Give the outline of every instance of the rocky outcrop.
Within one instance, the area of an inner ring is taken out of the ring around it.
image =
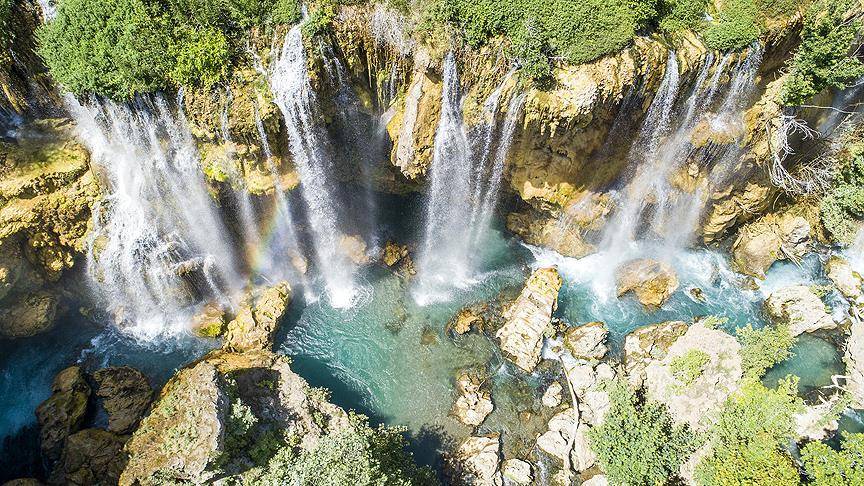
[[[563,386],[557,381],[554,382],[550,383],[542,395],[541,402],[544,406],[551,408],[557,408],[562,402]]]
[[[452,409],[452,414],[461,422],[470,426],[479,426],[494,409],[489,385],[482,378],[479,374],[469,371],[464,371],[459,374],[456,383],[456,388],[459,395]]]
[[[857,318],[853,320],[849,336],[846,343],[846,349],[844,355],[844,360],[846,367],[846,389],[851,395],[853,399],[853,408],[864,409],[864,322]]]
[[[624,367],[629,383],[636,388],[641,388],[645,380],[647,367],[652,361],[664,359],[673,343],[686,332],[688,327],[687,323],[680,321],[667,321],[638,328],[625,337],[624,348]]]
[[[291,299],[291,289],[287,282],[284,281],[274,286],[251,291],[240,305],[236,316],[227,326],[223,348],[234,351],[241,351],[269,349],[272,344],[273,334]]]
[[[826,305],[809,286],[797,285],[779,289],[771,293],[765,302],[765,309],[770,318],[778,324],[788,325],[792,335],[797,336],[805,332],[813,332],[819,330],[836,328],[837,324],[826,309]]]
[[[545,217],[539,211],[529,210],[521,213],[508,213],[506,222],[507,228],[521,238],[528,244],[548,248],[568,257],[579,258],[594,252],[596,248],[584,240],[578,226],[563,222],[558,218]]]
[[[519,484],[531,484],[534,478],[531,463],[518,459],[508,459],[502,464],[503,477],[512,483]]]
[[[771,213],[742,228],[732,248],[734,265],[739,272],[759,278],[764,278],[767,271],[776,260],[790,259],[796,262],[807,252],[810,234],[810,225],[804,217],[787,214],[778,215]]]
[[[674,421],[688,424],[694,431],[706,430],[716,418],[716,414],[729,396],[737,390],[743,374],[742,369],[739,343],[734,337],[720,330],[708,328],[702,322],[696,322],[671,344],[662,360],[652,360],[646,368],[645,387],[650,398],[666,405]]]
[[[648,259],[638,259],[623,264],[616,273],[616,290],[619,298],[629,292],[634,292],[639,302],[649,309],[660,308],[678,287],[679,283],[673,268],[668,264]]]
[[[862,283],[864,283],[860,274],[853,269],[849,262],[842,258],[837,256],[832,256],[828,260],[825,266],[825,274],[844,297],[853,302],[857,302],[862,296]]]
[[[473,329],[480,331],[483,328],[484,322],[483,318],[480,314],[479,309],[468,307],[459,311],[453,321],[447,325],[455,333],[461,335],[469,332]]]
[[[56,485],[81,486],[112,486],[117,484],[126,462],[126,458],[122,448],[126,442],[127,438],[105,430],[90,428],[78,432],[68,437],[62,456],[49,479],[49,484]]]
[[[500,454],[501,444],[499,435],[493,435],[468,437],[459,445],[451,459],[449,465],[454,483],[475,486],[503,486],[503,480],[500,468]]]
[[[40,445],[44,460],[50,466],[59,460],[68,437],[80,429],[86,415],[91,390],[80,367],[73,366],[63,370],[56,375],[52,384],[52,395],[36,408],[36,415],[39,427]]]
[[[407,277],[416,274],[415,267],[407,246],[388,241],[385,246],[382,256],[382,262],[387,266],[395,270],[400,275]]]
[[[496,332],[496,336],[500,341],[501,348],[506,357],[526,372],[531,372],[539,362],[543,338],[551,323],[552,315],[557,306],[558,293],[563,281],[555,268],[541,268],[532,273],[516,301],[505,311],[503,316],[506,321],[503,327]]]
[[[98,386],[96,390],[96,396],[102,399],[102,405],[108,415],[108,431],[120,434],[129,434],[135,429],[141,419],[148,410],[153,398],[153,391],[146,376],[134,368],[125,366],[101,369],[95,372],[93,376]]]
[[[574,358],[581,359],[602,359],[608,351],[605,342],[609,332],[604,323],[600,322],[591,322],[583,325],[569,328],[564,332],[564,345]]]
[[[543,451],[558,459],[575,471],[584,471],[593,466],[596,461],[596,456],[590,448],[586,434],[589,428],[586,424],[580,423],[578,411],[571,407],[558,413],[550,419],[548,426],[549,430],[537,438],[537,446]]]
[[[204,305],[202,309],[192,317],[191,328],[192,332],[201,337],[214,338],[220,336],[225,332],[226,322],[226,312],[219,303],[211,302]]]

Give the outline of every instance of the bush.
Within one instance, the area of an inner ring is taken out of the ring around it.
[[[683,386],[687,386],[691,384],[704,372],[705,368],[710,361],[710,356],[702,350],[691,349],[684,354],[673,359],[669,366],[674,377],[680,381]]]
[[[844,89],[864,74],[864,64],[856,57],[848,54],[861,27],[861,22],[856,19],[844,21],[843,16],[850,8],[853,0],[822,0],[815,3],[808,9],[801,37],[801,43],[791,61],[789,75],[783,86],[782,99],[786,105],[801,105],[826,88]]]
[[[742,365],[745,375],[757,378],[762,376],[769,369],[775,365],[791,357],[791,349],[797,340],[791,333],[788,326],[780,325],[773,327],[767,326],[760,329],[755,329],[750,324],[737,330],[737,337],[742,346],[741,351]]]
[[[603,423],[588,431],[588,439],[602,469],[607,474],[610,484],[623,485],[650,485],[665,484],[677,474],[681,464],[697,446],[696,439],[686,426],[675,426],[664,405],[651,401],[641,403],[627,385],[616,381],[609,384],[611,406]]]
[[[801,455],[806,473],[812,482],[813,486],[831,486],[844,484],[853,485],[864,484],[864,434],[843,432],[841,449],[838,451],[821,442],[810,442],[803,449]]]
[[[707,4],[705,0],[663,0],[660,4],[660,20],[659,25],[662,30],[668,32],[673,32],[681,30],[689,30],[698,31],[702,29],[705,23],[706,9]]]
[[[177,85],[190,85],[199,84],[206,87],[210,87],[226,77],[230,60],[229,43],[222,32],[213,28],[207,28],[203,30],[192,30],[187,33],[182,43],[178,43],[173,46],[172,53],[175,63],[169,78]]]
[[[797,395],[797,378],[791,377],[781,381],[776,390],[766,388],[758,379],[750,377],[744,379],[740,390],[731,396],[724,405],[717,422],[709,431],[712,443],[712,453],[698,464],[696,470],[697,483],[706,486],[723,486],[733,484],[745,484],[786,486],[800,483],[798,472],[790,456],[783,448],[794,436],[794,416],[804,407]]]
[[[857,222],[864,214],[864,147],[854,146],[841,167],[837,182],[820,203],[820,215],[823,226],[838,242],[850,244],[855,238],[857,231]]]
[[[731,0],[724,3],[723,7],[709,24],[703,33],[705,44],[710,48],[720,50],[736,50],[743,49],[759,38],[761,31],[758,8],[753,0]]]

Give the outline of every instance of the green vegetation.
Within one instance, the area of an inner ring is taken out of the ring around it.
[[[70,91],[77,94],[93,93],[121,99],[171,86],[190,85],[210,86],[226,78],[233,61],[241,54],[248,29],[296,21],[300,15],[296,0],[169,0],[164,3],[154,0],[61,0],[57,7],[57,17],[38,31],[39,51],[55,78]]]
[[[842,448],[838,451],[821,442],[811,442],[804,447],[801,454],[806,473],[814,486],[831,486],[844,484],[853,485],[864,484],[864,434],[843,432]]]
[[[668,479],[676,475],[682,462],[697,448],[697,440],[686,426],[675,426],[664,405],[651,401],[642,402],[626,384],[615,381],[609,383],[611,406],[603,423],[588,432],[588,438],[602,469],[608,476],[610,484],[623,485],[649,485],[666,484]]]
[[[733,50],[742,49],[758,39],[761,32],[759,21],[759,10],[753,0],[729,0],[714,17],[714,21],[709,24],[703,34],[706,45],[713,49],[724,50]]]
[[[807,12],[801,37],[801,43],[791,61],[789,77],[784,83],[782,95],[783,102],[788,105],[801,105],[825,88],[844,89],[858,78],[864,75],[864,65],[857,57],[850,55],[850,50],[861,28],[861,21],[856,18],[844,20],[844,15],[854,4],[854,0],[820,0],[813,4]]]
[[[799,484],[799,474],[791,457],[783,448],[794,436],[794,416],[803,405],[797,394],[797,378],[790,377],[780,382],[777,389],[767,389],[757,378],[745,378],[740,390],[727,400],[717,422],[710,431],[713,453],[701,461],[695,470],[698,484],[706,486],[720,486],[740,484],[789,486]]]
[[[662,30],[666,32],[672,32],[684,30],[700,31],[703,27],[705,22],[707,2],[704,0],[662,0],[659,7],[660,19],[659,25]]]
[[[684,354],[673,359],[670,364],[670,368],[674,377],[680,381],[683,386],[687,386],[693,383],[704,371],[710,360],[710,356],[702,350],[691,349]]]
[[[792,336],[788,326],[780,325],[775,327],[767,326],[756,330],[750,324],[737,330],[737,336],[741,346],[742,367],[746,376],[756,378],[761,377],[769,369],[775,365],[791,357],[791,349],[797,339]]]
[[[841,164],[838,177],[832,188],[820,202],[820,214],[822,223],[826,230],[838,241],[842,243],[851,243],[857,232],[857,223],[864,215],[864,146],[853,145]]]

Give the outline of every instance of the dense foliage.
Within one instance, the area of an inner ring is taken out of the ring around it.
[[[671,371],[674,377],[680,381],[682,385],[688,386],[694,382],[704,371],[707,365],[710,361],[710,356],[703,351],[695,349],[691,349],[684,354],[673,359],[670,364]]]
[[[173,85],[211,85],[225,78],[233,58],[242,52],[246,31],[252,27],[295,22],[299,17],[299,8],[295,0],[168,0],[164,3],[154,0],[60,0],[56,18],[38,31],[39,52],[57,80],[74,94],[95,93],[121,99]]]
[[[791,349],[796,340],[786,325],[768,326],[756,330],[750,324],[737,330],[737,337],[742,346],[741,351],[742,365],[745,375],[756,378],[761,377],[767,370],[791,356]]]
[[[855,144],[844,159],[840,168],[838,177],[829,193],[822,200],[820,206],[820,214],[823,225],[830,234],[838,241],[844,243],[851,243],[857,232],[857,222],[864,217],[864,147]]]
[[[716,13],[713,20],[703,33],[706,45],[714,49],[723,50],[741,49],[759,38],[761,30],[759,22],[759,11],[754,0],[731,0],[724,3],[722,9]]]
[[[861,21],[855,18],[844,19],[844,15],[852,7],[854,0],[819,0],[808,9],[801,37],[801,43],[790,63],[791,69],[783,88],[783,102],[789,105],[801,105],[813,96],[828,87],[839,89],[845,88],[864,74],[864,65],[857,57],[850,55],[850,50],[861,28]]]
[[[803,449],[801,455],[806,473],[814,486],[831,486],[844,484],[855,485],[864,484],[864,433],[848,433],[844,432],[842,444],[839,451],[821,442],[810,442]]]
[[[744,378],[741,389],[728,399],[721,412],[717,422],[711,429],[712,453],[700,462],[695,472],[699,484],[706,486],[717,486],[740,484],[790,486],[799,483],[799,474],[790,456],[783,448],[794,436],[794,415],[801,410],[802,404],[797,395],[797,378],[791,377],[781,381],[777,389],[767,389],[757,378]]]
[[[696,439],[686,426],[675,426],[664,405],[651,401],[642,402],[628,386],[619,382],[611,382],[609,386],[611,406],[603,423],[587,432],[591,447],[597,455],[599,464],[608,477],[610,484],[623,485],[650,485],[665,484],[667,479],[676,475],[682,463],[697,446]]]

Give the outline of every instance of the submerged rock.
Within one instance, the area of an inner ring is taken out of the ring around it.
[[[853,269],[847,260],[837,256],[830,257],[825,266],[825,274],[834,284],[837,289],[848,299],[854,302],[862,296],[862,283],[864,283],[860,274]]]
[[[797,336],[805,332],[811,332],[823,329],[835,329],[837,324],[826,310],[826,305],[814,292],[810,287],[799,285],[778,289],[771,293],[765,302],[765,310],[775,323],[788,325],[792,335]]]
[[[49,480],[50,484],[58,484],[73,486],[112,486],[117,484],[127,461],[123,448],[129,436],[121,436],[105,430],[91,428],[80,431],[68,437],[61,459],[55,468]]]
[[[59,459],[67,438],[81,428],[86,414],[91,390],[80,367],[72,366],[61,371],[56,375],[52,384],[52,395],[38,406],[36,410],[36,415],[39,426],[41,452],[49,466]]]
[[[809,222],[804,217],[787,214],[778,215],[770,214],[742,228],[732,250],[734,265],[739,272],[759,278],[765,278],[765,274],[775,261],[785,259],[798,260],[807,252],[811,228]]]
[[[450,463],[451,472],[455,484],[460,484],[476,486],[503,486],[502,474],[499,468],[501,443],[498,433],[485,436],[474,436],[466,438],[458,447]]]
[[[646,368],[652,361],[664,359],[673,343],[687,331],[688,325],[682,321],[667,321],[638,328],[625,337],[624,350],[624,360],[625,370],[629,383],[637,388],[641,388],[645,379]]]
[[[291,296],[291,289],[287,282],[283,281],[274,286],[263,289],[256,289],[249,294],[241,304],[237,315],[227,326],[223,348],[235,351],[259,350],[268,349],[272,346],[273,334],[276,330],[279,322],[290,302]]]
[[[491,399],[491,393],[488,386],[480,376],[469,371],[463,371],[458,376],[456,385],[459,395],[453,407],[452,412],[462,423],[471,426],[479,426],[494,409],[493,403]]]
[[[542,268],[537,270],[530,276],[516,301],[505,311],[503,316],[506,321],[503,327],[496,332],[496,337],[500,340],[501,348],[505,356],[526,372],[531,372],[539,362],[544,334],[550,326],[552,315],[557,306],[558,293],[563,281],[555,268]]]
[[[568,328],[564,335],[564,345],[570,352],[574,358],[581,359],[600,359],[605,355],[608,349],[604,343],[609,332],[604,323],[600,322],[591,322],[580,326]]]
[[[93,376],[98,385],[96,395],[103,399],[103,406],[108,415],[108,430],[120,434],[127,434],[132,432],[147,411],[153,399],[153,391],[146,376],[134,368],[124,366],[101,369],[95,372]]]
[[[617,271],[616,276],[617,296],[622,296],[631,291],[635,293],[640,303],[649,308],[660,308],[677,288],[679,284],[676,274],[670,265],[650,259],[638,259],[626,263]]]

